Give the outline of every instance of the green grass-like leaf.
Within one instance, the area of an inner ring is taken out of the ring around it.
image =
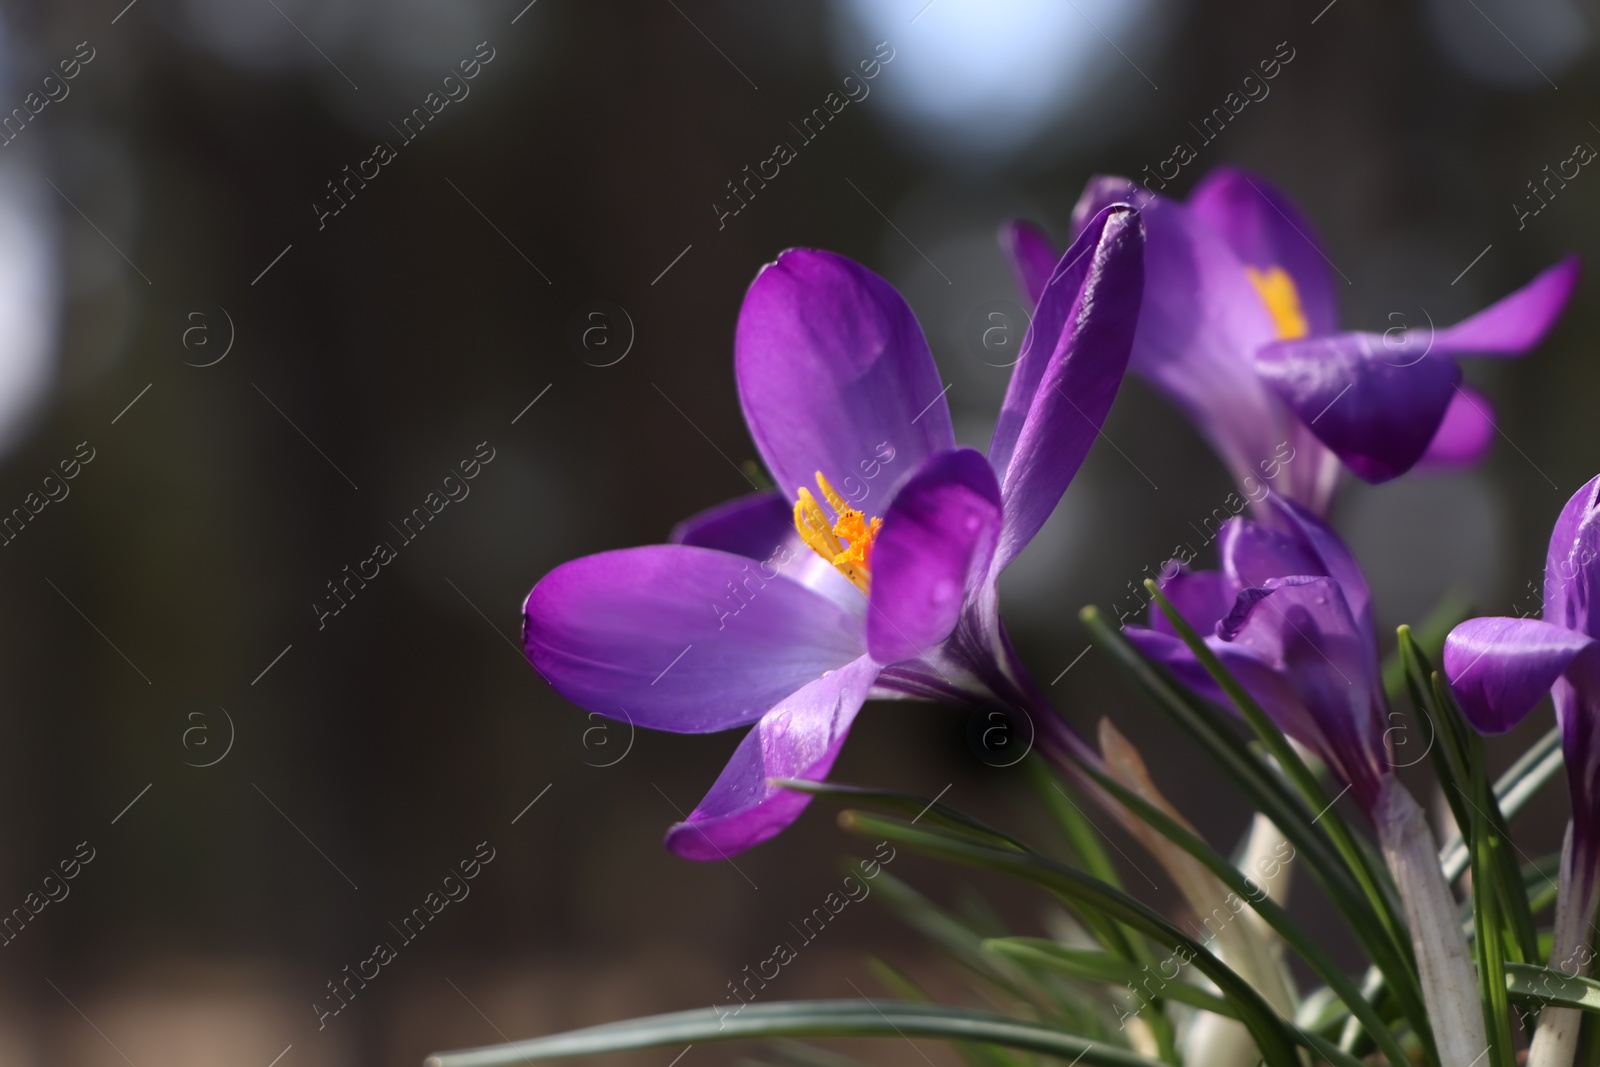
[[[1461,591],[1451,591],[1434,607],[1422,621],[1411,628],[1412,641],[1430,657],[1440,656],[1447,636],[1454,627],[1472,614],[1472,599]],[[1398,647],[1384,659],[1381,670],[1385,694],[1392,705],[1406,692],[1405,665]]]
[[[1018,961],[1046,967],[1076,978],[1092,980],[1114,986],[1137,985],[1152,977],[1146,969],[1104,951],[1073,949],[1045,939],[1016,937],[990,939],[983,943],[986,949]],[[1237,1013],[1228,1001],[1189,983],[1159,978],[1161,997],[1236,1019]]]
[[[1495,783],[1495,793],[1498,804],[1506,819],[1514,818],[1531,799],[1562,770],[1564,763],[1559,727],[1554,727],[1520,757]],[[1465,844],[1457,832],[1441,846],[1441,862],[1447,881],[1454,882],[1466,871],[1469,859]]]
[[[1387,935],[1366,894],[1361,890],[1338,852],[1312,822],[1313,814],[1275,771],[1259,757],[1236,735],[1224,712],[1182,687],[1162,668],[1141,656],[1092,606],[1079,614],[1087,629],[1148,695],[1216,762],[1228,780],[1241,790],[1256,810],[1266,816],[1285,834],[1385,980],[1374,987],[1374,998],[1386,987],[1433,1059],[1432,1035],[1408,943],[1402,952]]]
[[[1315,818],[1341,856],[1402,959],[1409,958],[1411,944],[1384,869],[1360,844],[1334,805],[1337,797],[1329,798],[1316,777],[1287,738],[1246,689],[1224,665],[1152,581],[1146,579],[1145,586],[1177,634],[1230,699],[1305,802],[1317,814]]]
[[[507,1044],[432,1054],[424,1067],[515,1067],[531,1062],[666,1045],[786,1037],[882,1037],[895,1038],[926,1037],[965,1042],[978,1042],[1045,1054],[1098,1067],[1158,1067],[1157,1062],[1113,1045],[1084,1039],[1042,1025],[990,1012],[950,1006],[863,999],[780,1002],[747,1005],[740,1013],[722,1018],[715,1009],[698,1009],[618,1022]]]
[[[1338,996],[1385,1054],[1393,1067],[1411,1067],[1410,1061],[1389,1028],[1345,973],[1288,914],[1286,910],[1240,872],[1234,864],[1168,814],[1096,769],[1085,767],[1087,771],[1122,804],[1168,839],[1203,864],[1242,901],[1250,905]]]
[[[1295,1034],[1250,985],[1200,944],[1149,906],[1082,872],[1041,857],[983,847],[953,834],[858,812],[844,812],[840,821],[846,828],[894,841],[928,854],[1015,876],[1066,896],[1110,916],[1177,954],[1182,954],[1218,986],[1220,993],[1233,1004],[1240,1020],[1248,1029],[1270,1067],[1298,1067],[1298,1058],[1294,1052]]]
[[[1547,1004],[1578,1009],[1591,1014],[1600,1014],[1600,981],[1584,977],[1569,975],[1551,968],[1526,964],[1507,964],[1505,968],[1507,989],[1510,999],[1524,1005],[1543,1006]]]
[[[1038,856],[1028,845],[954,808],[911,794],[825,782],[783,779],[779,783],[795,790],[835,799],[854,800],[913,815],[913,822],[924,820],[978,842]],[[982,938],[902,884],[889,877],[890,900],[898,904],[909,922],[939,942],[962,962],[1003,987],[1013,995],[1046,1006],[1040,998],[1024,988],[1015,973],[995,974],[998,960],[984,958],[977,944]],[[1135,964],[1148,965],[1157,961],[1144,940],[1112,919],[1064,897],[1061,902],[1106,949]],[[1074,851],[1093,857],[1094,867],[1115,873],[1104,853],[1090,834],[1091,826],[1074,801],[1058,788],[1056,793],[1074,814],[1058,813],[1064,820],[1076,820]],[[1177,1063],[1176,1033],[1159,997],[1140,1008],[1165,1061]]]
[[[1020,851],[1033,851],[1020,841],[959,810],[915,794],[831,782],[802,779],[775,778],[772,783],[793,791],[859,804],[870,803],[954,830],[990,840],[998,846],[1013,848]]]

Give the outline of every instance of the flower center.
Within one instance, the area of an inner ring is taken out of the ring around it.
[[[1297,289],[1290,275],[1279,266],[1273,266],[1264,272],[1246,266],[1246,274],[1272,317],[1281,341],[1306,337],[1309,333],[1309,326],[1301,305]]]
[[[863,513],[850,507],[819,471],[816,475],[817,486],[835,517],[831,522],[822,506],[807,488],[800,487],[794,510],[795,526],[802,540],[865,594],[870,592],[870,559],[875,538],[882,525],[882,518],[867,519]]]

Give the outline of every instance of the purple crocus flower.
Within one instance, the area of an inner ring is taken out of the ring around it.
[[[770,838],[797,817],[808,798],[772,784],[773,778],[825,778],[861,705],[870,697],[938,697],[975,705],[1039,706],[1009,647],[997,612],[996,579],[1050,515],[1098,433],[1125,373],[1142,291],[1143,230],[1137,210],[1116,204],[1086,223],[1063,270],[1046,286],[1002,407],[988,455],[956,446],[936,365],[911,310],[888,282],[834,253],[791,249],[761,271],[746,294],[735,337],[735,369],[741,403],[754,443],[780,490],[739,499],[683,523],[672,544],[604,552],[561,565],[539,582],[525,601],[524,649],[535,667],[562,695],[593,711],[655,729],[694,733],[753,726],[701,804],[667,833],[667,848],[690,859],[716,860]]]
[[[1545,568],[1542,618],[1482,617],[1463,622],[1448,635],[1443,656],[1445,672],[1467,718],[1481,733],[1501,733],[1519,723],[1547,693],[1551,694],[1562,737],[1571,801],[1571,816],[1563,852],[1550,965],[1571,974],[1588,972],[1591,921],[1600,900],[1600,641],[1600,480],[1599,476],[1582,487],[1566,504],[1551,533]],[[1563,1009],[1545,1009],[1530,1054],[1530,1067],[1565,1067],[1570,1064],[1577,1041],[1578,1013],[1562,1014]]]
[[[1163,592],[1284,733],[1323,760],[1368,815],[1401,898],[1418,963],[1423,995],[1444,1065],[1467,1067],[1483,1048],[1483,1024],[1477,1001],[1476,980],[1452,896],[1437,861],[1437,847],[1423,811],[1394,774],[1369,586],[1352,555],[1337,535],[1308,510],[1274,493],[1262,501],[1269,520],[1229,519],[1219,534],[1220,572],[1180,572],[1168,579]],[[1153,604],[1149,629],[1129,627],[1123,632],[1148,657],[1167,666],[1184,684],[1221,704],[1224,694]]]
[[[1385,711],[1369,587],[1354,558],[1336,534],[1307,510],[1275,493],[1265,498],[1271,521],[1233,519],[1224,524],[1217,538],[1220,571],[1178,571],[1163,582],[1163,592],[1287,735],[1324,759],[1367,811],[1375,807],[1388,766]],[[1144,654],[1172,670],[1189,687],[1225,705],[1228,699],[1153,604],[1147,629],[1130,625],[1123,632]]]
[[[1530,350],[1548,331],[1573,291],[1579,270],[1576,256],[1562,260],[1516,292],[1452,327],[1395,324],[1383,333],[1339,332],[1334,273],[1310,226],[1290,201],[1261,177],[1222,167],[1201,180],[1186,203],[1153,194],[1122,178],[1098,177],[1090,181],[1073,214],[1075,229],[1112,200],[1137,203],[1146,217],[1148,297],[1144,302],[1131,366],[1183,409],[1223,458],[1253,500],[1262,478],[1276,479],[1271,486],[1319,514],[1326,513],[1344,465],[1367,482],[1385,482],[1417,466],[1457,466],[1477,461],[1493,438],[1492,410],[1485,398],[1461,384],[1456,358],[1465,355],[1518,356]],[[1055,264],[1047,237],[1028,223],[1013,223],[1001,234],[1025,290],[1033,298]]]

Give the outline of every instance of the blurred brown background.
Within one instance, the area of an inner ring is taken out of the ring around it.
[[[838,0],[829,4],[693,0],[135,0],[4,4],[4,107],[56,93],[0,153],[0,507],[19,506],[82,441],[95,457],[0,553],[0,910],[19,905],[84,840],[96,858],[0,952],[0,1061],[10,1064],[414,1065],[429,1051],[725,1000],[730,982],[838,883],[838,858],[861,847],[817,804],[793,831],[729,864],[691,865],[662,851],[660,833],[709,786],[738,737],[627,736],[550,693],[515,650],[521,598],[544,572],[579,553],[663,539],[676,520],[746,489],[733,464],[753,458],[731,377],[731,332],[744,288],[761,264],[792,244],[853,255],[901,287],[930,335],[962,441],[985,443],[1008,372],[972,338],[990,310],[1016,298],[993,231],[1012,215],[1036,217],[1059,238],[1086,177],[1154,165],[1283,41],[1295,58],[1174,183],[1179,192],[1222,161],[1260,170],[1301,202],[1341,274],[1347,326],[1461,318],[1570,250],[1599,255],[1600,179],[1586,170],[1520,230],[1512,204],[1580,141],[1598,143],[1593,0],[1215,1]],[[1007,578],[1008,618],[1036,678],[1083,729],[1111,713],[1139,743],[1168,792],[1218,844],[1231,844],[1247,818],[1239,799],[1090,651],[1075,612],[1087,601],[1111,606],[1231,491],[1220,464],[1162,400],[1130,381],[1097,448],[1046,531]],[[1531,607],[1550,524],[1567,496],[1600,468],[1591,280],[1550,342],[1526,362],[1468,367],[1497,404],[1503,437],[1477,472],[1346,489],[1333,515],[1369,567],[1386,629],[1461,587],[1495,614]],[[1026,833],[1044,834],[1021,772],[984,765],[958,712],[900,703],[867,709],[833,777],[932,794]],[[851,909],[783,975],[770,998],[875,993],[864,950],[916,967],[925,950],[872,902]],[[322,1031],[311,1004],[483,840],[497,851],[479,879]],[[427,530],[320,630],[313,602],[485,440],[496,457]],[[720,229],[713,205],[883,40],[895,58],[795,161]],[[413,142],[396,126],[486,41],[494,56]],[[336,216],[328,188],[383,141],[398,151]],[[947,902],[971,879],[906,857],[893,870]],[[1560,790],[1518,826],[1530,854],[1558,841]],[[947,1061],[932,1042],[857,1045],[873,1062]],[[737,1048],[692,1049],[681,1067],[730,1062]],[[1026,927],[1040,902],[1000,892],[1003,906]],[[580,339],[599,300],[608,334]],[[61,60],[94,54],[63,84]],[[666,1067],[669,1049],[629,1059]]]

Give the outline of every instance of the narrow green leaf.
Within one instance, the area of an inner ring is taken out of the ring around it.
[[[1010,961],[984,951],[984,939],[965,924],[939,907],[914,888],[881,869],[872,885],[890,909],[906,923],[932,941],[963,966],[1006,993],[1021,1000],[1040,1000],[1039,991],[1029,988],[1028,976]]]
[[[1168,814],[1097,769],[1084,764],[1084,769],[1118,801],[1164,836],[1203,864],[1242,901],[1250,905],[1314,971],[1343,1002],[1383,1051],[1393,1067],[1411,1067],[1410,1061],[1389,1028],[1347,975],[1288,914],[1283,908],[1212,847]]]
[[[1227,778],[1242,790],[1252,804],[1285,834],[1385,979],[1376,989],[1386,988],[1421,1039],[1432,1059],[1434,1055],[1431,1032],[1408,944],[1403,954],[1385,933],[1369,901],[1334,848],[1312,823],[1312,815],[1277,775],[1234,734],[1222,711],[1188,692],[1163,669],[1144,658],[1091,606],[1079,614],[1087,629],[1147,694],[1215,760]]]
[[[1471,770],[1470,786],[1475,797],[1469,821],[1473,876],[1472,891],[1475,937],[1474,946],[1491,1067],[1515,1067],[1515,1047],[1512,1041],[1505,971],[1505,947],[1502,937],[1501,917],[1503,901],[1496,873],[1496,836],[1494,827],[1485,808],[1492,803],[1481,752],[1468,751]],[[1444,717],[1451,713],[1441,707]]]
[[[1029,961],[1057,969],[1063,973],[1118,984],[1148,983],[1151,976],[1144,968],[1133,968],[1125,962],[1105,953],[1074,950],[1045,939],[1011,938],[993,940],[987,944],[992,950],[1010,955],[1021,961]],[[1162,986],[1163,996],[1202,1010],[1237,1019],[1237,1012],[1228,1001],[1187,983],[1163,981]],[[1329,1042],[1313,1037],[1303,1029],[1291,1024],[1291,1029],[1299,1043],[1346,1067],[1355,1067],[1358,1062],[1342,1054]],[[1402,1056],[1401,1062],[1409,1064],[1410,1060]]]
[[[1031,755],[1024,761],[1038,791],[1062,832],[1067,844],[1088,873],[1117,888],[1122,888],[1120,875],[1101,843],[1100,833],[1088,819],[1078,802],[1062,784],[1043,758]]]
[[[1539,790],[1560,772],[1564,764],[1559,727],[1554,727],[1516,761],[1496,782],[1494,794],[1506,819],[1514,818]],[[1454,882],[1466,871],[1469,859],[1465,845],[1457,832],[1441,847],[1441,863],[1448,881]]]
[[[991,939],[985,942],[985,948],[1020,962],[1050,968],[1070,976],[1118,986],[1135,985],[1152,977],[1146,969],[1102,951],[1072,949],[1045,939],[1015,937]],[[1237,1013],[1228,1001],[1188,983],[1159,979],[1161,997],[1236,1019]]]
[[[773,783],[789,790],[860,804],[871,803],[893,811],[902,812],[954,830],[987,839],[1002,847],[1009,847],[1022,851],[1033,851],[1020,841],[959,810],[915,794],[823,781],[800,779],[776,778]]]
[[[1436,658],[1442,654],[1443,645],[1450,630],[1470,616],[1473,602],[1469,596],[1459,591],[1452,591],[1445,596],[1420,623],[1412,628],[1413,639],[1429,658]],[[1383,685],[1388,699],[1392,705],[1405,691],[1405,667],[1398,649],[1385,657],[1382,666]]]
[[[1502,946],[1515,962],[1536,962],[1537,940],[1531,907],[1518,863],[1509,846],[1508,824],[1495,792],[1489,789],[1485,768],[1482,739],[1465,718],[1448,686],[1413,642],[1406,627],[1400,627],[1401,648],[1408,661],[1408,674],[1419,675],[1421,705],[1439,725],[1441,748],[1446,741],[1457,750],[1458,780],[1447,791],[1454,805],[1470,807],[1471,811],[1457,814],[1458,826],[1464,827],[1480,819],[1488,848],[1485,859],[1490,865],[1483,873],[1495,889],[1497,914],[1511,936]]]
[[[1561,771],[1563,764],[1560,730],[1557,726],[1545,734],[1507,769],[1495,783],[1495,795],[1501,811],[1506,819],[1514,818],[1533,797]],[[1456,883],[1468,868],[1469,854],[1458,832],[1441,847],[1441,865],[1447,882]],[[1553,903],[1556,887],[1553,877],[1546,875],[1542,879],[1545,888],[1537,893],[1530,893],[1530,912],[1537,915]],[[1375,1000],[1386,988],[1384,974],[1372,966],[1363,978],[1362,988],[1369,1000]],[[1352,1026],[1341,1039],[1340,1046],[1349,1051],[1361,1031]],[[1535,876],[1524,871],[1524,886],[1536,885]],[[1539,951],[1534,958],[1545,959],[1545,953]],[[1559,867],[1559,855],[1552,861]]]
[[[1316,819],[1345,862],[1402,959],[1410,958],[1410,941],[1389,886],[1387,871],[1380,865],[1374,865],[1334,806],[1337,797],[1329,798],[1289,740],[1151,580],[1144,583],[1163,614],[1200,663],[1225,692],[1306,803],[1317,814]]]
[[[1016,876],[1072,898],[1111,917],[1181,955],[1214,982],[1223,996],[1235,1004],[1240,1021],[1248,1028],[1264,1058],[1273,1067],[1298,1067],[1293,1035],[1286,1024],[1250,985],[1199,943],[1147,905],[1082,872],[1040,857],[985,847],[953,834],[860,812],[844,812],[839,820],[844,827],[902,843],[925,853]]]
[[[1431,732],[1428,749],[1440,786],[1450,807],[1453,821],[1458,830],[1465,831],[1471,824],[1468,787],[1471,770],[1462,723],[1441,712],[1432,691],[1431,680],[1432,669],[1412,640],[1409,627],[1402,625],[1397,630],[1399,656],[1413,707],[1428,724]]]
[[[1224,775],[1244,792],[1254,808],[1271,820],[1310,861],[1319,881],[1341,909],[1350,908],[1351,923],[1358,935],[1363,928],[1371,929],[1377,920],[1336,852],[1312,825],[1311,814],[1277,774],[1238,738],[1220,710],[1188,691],[1160,666],[1147,660],[1102,617],[1097,608],[1089,607],[1080,612],[1080,618],[1095,639],[1148,695],[1217,763]]]
[[[1090,819],[1078,800],[1041,757],[1031,755],[1025,761],[1036,787],[1062,831],[1070,849],[1089,874],[1118,889],[1124,888],[1119,873],[1101,842],[1107,838]],[[1137,936],[1097,913],[1074,909],[1074,913],[1106,948],[1128,960],[1147,965],[1155,961],[1147,945]],[[1169,1041],[1170,1024],[1162,1011],[1152,1010],[1145,1012],[1158,1040],[1164,1047]]]
[[[924,819],[993,845],[1035,854],[1025,843],[956,809],[917,795],[835,783],[781,778],[778,782],[787,788],[832,799],[874,803],[890,810],[913,814],[915,820]],[[939,942],[968,966],[1008,989],[1013,995],[1027,999],[1028,995],[1017,983],[1020,976],[1014,973],[995,974],[995,960],[984,959],[977,946],[982,938],[899,881],[888,876],[884,887],[892,902],[900,906],[907,921]],[[1153,961],[1145,944],[1116,923],[1095,912],[1083,910],[1069,901],[1064,903],[1080,921],[1105,947],[1129,960],[1144,963]],[[1172,1051],[1175,1035],[1158,1002],[1147,1014],[1154,1038],[1164,1050]]]
[[[1569,975],[1551,968],[1527,964],[1507,964],[1505,968],[1507,989],[1510,999],[1521,1004],[1541,1007],[1551,1004],[1558,1006],[1576,1008],[1589,1013],[1600,1013],[1600,981],[1584,977]]]
[[[714,1009],[701,1009],[653,1016],[500,1045],[431,1054],[424,1067],[518,1067],[529,1062],[665,1045],[785,1037],[884,1037],[900,1039],[919,1037],[986,1043],[1045,1054],[1098,1067],[1156,1067],[1156,1062],[1111,1044],[1086,1040],[1048,1027],[994,1013],[959,1007],[863,999],[752,1004],[724,1018]]]
[[[910,926],[922,933],[968,970],[999,993],[1031,1005],[1048,1019],[1065,1021],[1071,1030],[1092,1036],[1103,1033],[1115,1010],[1108,1000],[1101,1015],[1094,1015],[1084,1001],[1085,988],[1053,989],[1010,959],[985,950],[983,938],[961,919],[945,911],[915,889],[886,871],[880,871],[873,883],[888,907]],[[1160,1048],[1174,1047],[1175,1033],[1159,1002],[1140,1014],[1161,1025],[1151,1027]],[[1095,916],[1118,933],[1120,958],[1133,960],[1122,928],[1099,914]]]

